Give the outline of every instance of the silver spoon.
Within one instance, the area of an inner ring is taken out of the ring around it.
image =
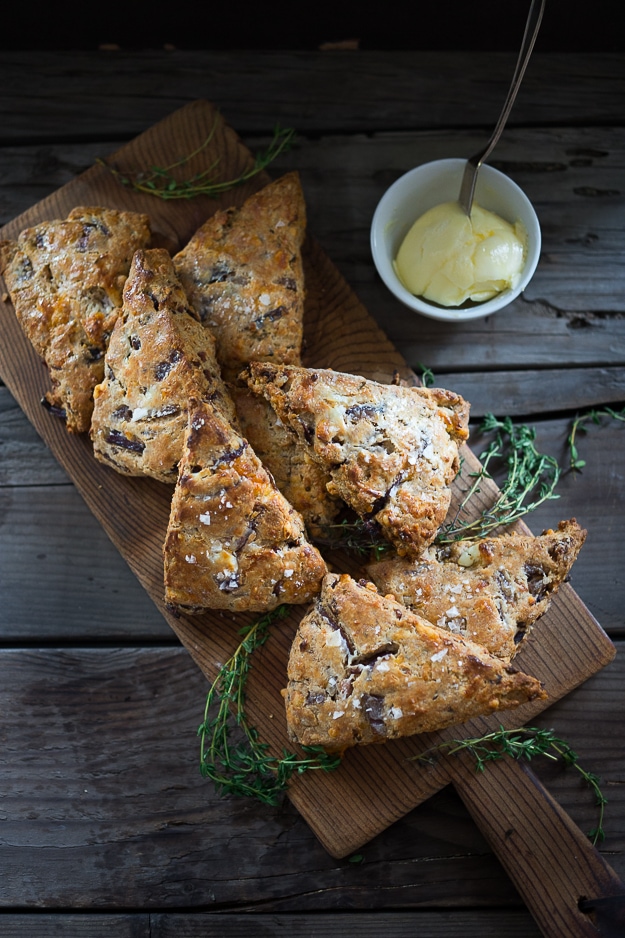
[[[477,176],[480,167],[490,154],[498,141],[506,123],[522,80],[533,49],[542,19],[546,0],[532,0],[526,24],[524,35],[512,80],[505,103],[493,133],[485,148],[467,160],[464,172],[458,201],[464,213],[470,217]]]

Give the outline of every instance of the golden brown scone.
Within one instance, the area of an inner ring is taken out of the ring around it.
[[[334,521],[341,507],[340,500],[330,495],[326,487],[331,477],[310,454],[308,450],[288,428],[284,426],[268,402],[252,393],[248,388],[233,386],[231,390],[243,435],[249,440],[256,454],[271,473],[279,489],[303,517],[308,531],[313,537],[317,537]]]
[[[367,566],[367,573],[383,593],[389,593],[417,614],[440,627],[482,645],[492,654],[502,658],[511,658],[535,621],[547,610],[552,596],[568,574],[588,533],[572,519],[560,522],[557,531],[548,530],[540,536],[511,534],[429,548],[417,562],[400,559],[384,560]]]
[[[24,332],[48,366],[52,388],[44,399],[53,412],[65,417],[67,429],[72,432],[88,431],[93,405],[93,388],[103,379],[105,350],[122,302],[122,291],[134,251],[150,243],[149,219],[144,215],[96,207],[77,207],[70,212],[67,219],[44,222],[21,233],[17,241],[0,242],[0,271],[3,275],[19,321]]]
[[[173,499],[164,552],[166,602],[188,613],[207,608],[265,612],[282,603],[296,604],[308,602],[318,591],[327,567],[318,552],[307,540],[302,519],[279,491],[246,441],[209,403],[192,401],[189,407],[189,426]]]
[[[510,709],[537,698],[546,698],[540,682],[488,653],[477,644],[454,636],[428,623],[395,601],[382,597],[372,584],[357,583],[347,575],[328,574],[324,579],[321,594],[311,612],[300,622],[288,663],[288,686],[285,692],[289,737],[302,745],[322,745],[326,750],[339,752],[354,745],[381,742],[402,736],[434,731],[504,709]]]
[[[190,398],[211,400],[227,420],[236,421],[234,405],[222,380],[215,356],[215,343],[209,331],[199,323],[176,276],[169,253],[162,249],[136,251],[124,290],[123,307],[115,325],[105,357],[105,380],[95,388],[91,433],[96,457],[125,474],[151,476],[161,481],[175,483],[187,425],[188,402]]]
[[[305,204],[298,174],[294,172],[285,175],[253,195],[238,209],[219,211],[198,230],[187,245],[174,258],[175,267],[190,300],[204,324],[213,331],[217,339],[217,354],[225,376],[229,381],[251,360],[258,359],[299,364],[303,329],[304,281],[301,254],[306,222]]]
[[[309,369],[252,362],[242,375],[252,390],[269,401],[283,423],[291,428],[332,478],[328,488],[331,494],[340,497],[362,517],[375,520],[400,554],[415,557],[431,543],[448,510],[450,499],[449,486],[459,468],[458,445],[468,437],[468,404],[459,396],[447,390],[391,386],[329,370]]]

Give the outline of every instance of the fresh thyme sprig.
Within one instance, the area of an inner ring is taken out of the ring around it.
[[[567,441],[569,452],[569,469],[575,471],[581,471],[586,464],[585,460],[579,458],[576,440],[577,434],[581,432],[587,432],[589,420],[596,425],[600,425],[602,418],[610,418],[621,422],[625,422],[625,407],[618,411],[605,405],[602,409],[592,409],[582,414],[579,414],[573,419]]]
[[[217,181],[218,158],[205,169],[187,178],[180,179],[174,171],[187,164],[210,144],[216,129],[216,121],[204,142],[194,151],[165,167],[153,166],[148,170],[140,170],[123,173],[99,158],[95,161],[105,167],[116,177],[121,184],[142,193],[146,193],[165,200],[180,199],[190,199],[202,194],[215,199],[221,194],[251,179],[263,170],[282,153],[289,149],[295,138],[295,131],[290,128],[282,128],[277,125],[268,148],[256,154],[253,166],[236,177],[228,180]]]
[[[434,386],[435,379],[433,371],[428,367],[421,363],[418,363],[419,367],[421,370],[421,381],[423,386],[427,388]]]
[[[443,544],[461,540],[485,537],[496,528],[509,525],[536,508],[545,501],[560,497],[553,492],[562,473],[556,458],[538,452],[534,444],[536,431],[526,425],[515,425],[509,416],[500,421],[493,414],[486,414],[479,432],[496,432],[495,437],[480,457],[482,464],[480,470],[470,475],[474,480],[465,495],[453,519],[442,526],[435,543]],[[507,467],[506,478],[494,502],[476,518],[460,520],[461,515],[473,496],[479,492],[482,479],[491,477],[488,467],[497,459]]]
[[[220,669],[208,692],[203,721],[197,730],[200,737],[200,769],[203,776],[212,780],[220,793],[252,797],[266,804],[276,805],[293,774],[320,769],[327,771],[337,768],[341,758],[328,755],[321,747],[303,746],[304,759],[284,749],[280,759],[270,755],[268,744],[260,741],[257,730],[248,721],[245,711],[245,689],[253,652],[267,642],[271,623],[288,615],[289,606],[281,605],[241,631],[242,639],[233,654]]]
[[[543,756],[554,761],[561,759],[566,767],[573,766],[593,792],[599,811],[598,824],[587,834],[594,845],[604,840],[605,834],[603,826],[605,806],[608,802],[601,790],[599,778],[579,765],[578,756],[566,741],[555,735],[553,730],[530,727],[524,727],[513,730],[507,730],[501,725],[498,730],[480,737],[448,740],[432,747],[413,759],[417,761],[431,761],[433,753],[445,750],[449,754],[456,754],[463,751],[469,752],[475,759],[476,771],[483,772],[488,762],[499,760],[507,756],[515,759],[531,761],[532,757]]]

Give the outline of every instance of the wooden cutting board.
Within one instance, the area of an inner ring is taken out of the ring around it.
[[[62,422],[50,415],[39,403],[48,386],[47,370],[23,336],[9,301],[0,303],[0,373],[11,393],[64,468],[110,537],[200,668],[210,680],[238,643],[238,631],[255,617],[218,612],[175,618],[163,605],[162,552],[172,489],[153,480],[123,477],[94,459],[88,438],[68,435]],[[471,767],[444,758],[434,766],[417,764],[411,758],[443,738],[465,733],[480,734],[489,728],[521,726],[546,707],[541,702],[433,735],[348,751],[339,770],[329,774],[317,772],[295,778],[289,796],[329,852],[337,858],[351,853],[462,772],[467,782]],[[354,373],[388,383],[396,370],[406,382],[417,383],[415,376],[311,236],[305,246],[307,293],[305,328],[305,364]],[[202,197],[189,201],[164,201],[123,188],[107,169],[97,164],[2,229],[2,238],[15,238],[22,229],[46,219],[64,217],[75,205],[98,205],[147,213],[151,217],[155,244],[175,251],[184,245],[198,226],[219,207],[240,203],[269,180],[264,173],[215,201]],[[565,585],[514,662],[544,682],[551,703],[562,697],[609,662],[615,653],[611,642],[572,589]],[[231,178],[252,165],[252,156],[211,105],[200,100],[182,108],[119,150],[110,160],[120,171],[167,165],[196,150],[212,132],[211,143],[194,158],[189,169],[195,172],[217,160],[220,178]],[[305,609],[297,610],[276,626],[269,641],[255,656],[248,689],[248,711],[260,734],[277,753],[287,742],[281,689],[286,683],[286,663],[293,634]],[[332,553],[333,567],[359,575],[359,565],[350,556]],[[455,498],[465,488],[467,475],[478,463],[466,447],[463,475],[455,484]],[[475,510],[491,501],[495,487],[485,482]],[[501,800],[502,811],[510,791],[488,796]],[[204,701],[198,699],[198,723],[202,717]],[[554,503],[553,526],[560,520]]]

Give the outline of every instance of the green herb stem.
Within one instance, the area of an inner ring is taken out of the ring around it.
[[[417,761],[432,761],[433,753],[446,751],[450,756],[467,750],[475,759],[476,771],[483,772],[487,763],[509,757],[519,760],[531,761],[532,758],[541,755],[554,761],[561,759],[566,767],[574,767],[593,792],[599,811],[598,824],[587,834],[594,845],[604,840],[605,834],[603,826],[605,805],[607,801],[600,788],[600,779],[594,774],[586,770],[579,764],[578,756],[566,741],[555,735],[554,730],[526,727],[508,731],[501,726],[498,730],[480,737],[449,740],[432,747],[413,759]]]
[[[495,437],[480,457],[482,464],[479,470],[471,475],[473,481],[452,520],[442,526],[436,539],[436,543],[443,544],[466,539],[483,538],[499,527],[509,525],[535,509],[545,501],[560,497],[553,492],[562,474],[556,458],[538,452],[534,444],[536,430],[525,425],[515,425],[509,417],[499,420],[491,414],[487,414],[480,429],[481,433],[494,432]],[[497,459],[506,466],[507,474],[494,502],[476,518],[461,520],[461,515],[471,500],[480,490],[480,485],[484,478],[491,478],[489,467]]]
[[[270,755],[268,744],[260,741],[257,730],[249,723],[245,711],[245,688],[251,665],[251,654],[268,640],[271,623],[288,615],[289,607],[282,604],[275,610],[262,616],[241,632],[243,638],[230,658],[220,669],[207,695],[203,721],[197,730],[200,737],[200,769],[203,776],[212,780],[220,793],[252,797],[266,804],[275,805],[286,788],[293,774],[321,769],[327,772],[338,767],[341,758],[329,755],[320,747],[302,747],[304,758],[284,749],[280,758]]]
[[[256,154],[253,166],[236,177],[228,180],[217,180],[219,158],[212,162],[210,166],[187,178],[178,178],[174,171],[187,164],[207,147],[213,138],[216,128],[216,121],[204,142],[192,152],[165,167],[153,166],[148,170],[129,171],[124,174],[100,158],[96,162],[109,170],[121,184],[134,190],[166,200],[179,199],[190,199],[200,195],[216,198],[221,194],[249,180],[262,171],[282,153],[290,148],[295,138],[295,133],[293,129],[276,126],[272,139],[267,149]]]
[[[435,379],[433,371],[428,367],[421,363],[418,363],[419,367],[421,371],[421,381],[423,386],[427,388],[431,387],[435,384]]]
[[[580,459],[577,447],[577,435],[580,433],[587,433],[589,421],[596,425],[600,425],[602,418],[610,418],[621,422],[625,422],[625,407],[618,411],[606,406],[600,409],[592,409],[582,414],[579,414],[573,419],[567,441],[569,452],[569,470],[582,472],[581,471],[586,464],[585,460]]]

